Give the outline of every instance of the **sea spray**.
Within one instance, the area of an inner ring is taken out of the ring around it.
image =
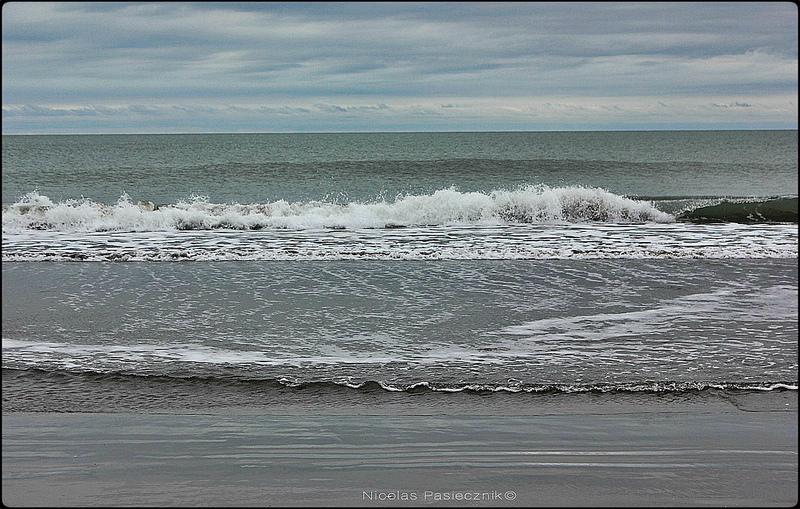
[[[125,193],[113,206],[84,199],[71,199],[56,203],[34,191],[23,196],[16,203],[3,207],[3,231],[8,232],[33,229],[72,232],[111,231],[146,231],[285,228],[290,229],[331,228],[374,228],[460,224],[530,224],[607,222],[616,223],[667,223],[675,221],[673,216],[659,210],[650,202],[626,198],[599,188],[577,186],[555,187],[539,185],[521,187],[514,190],[494,190],[488,193],[461,192],[453,188],[441,189],[427,195],[400,195],[393,201],[350,202],[345,204],[326,201],[289,202],[282,200],[260,204],[212,204],[206,197],[192,196],[189,200],[155,206],[147,202],[134,203]]]

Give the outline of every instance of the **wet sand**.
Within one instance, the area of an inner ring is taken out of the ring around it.
[[[771,398],[770,408],[758,408],[763,395],[748,396],[735,405],[720,402],[703,405],[669,405],[662,412],[652,407],[594,406],[593,413],[562,411],[557,415],[434,415],[392,415],[398,408],[375,406],[371,416],[363,406],[315,416],[311,408],[278,407],[283,416],[262,409],[229,408],[210,413],[4,413],[3,418],[3,502],[9,506],[177,505],[208,506],[389,506],[393,505],[578,506],[791,506],[797,502],[797,395],[793,390]]]

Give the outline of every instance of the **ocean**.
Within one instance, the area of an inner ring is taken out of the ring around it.
[[[108,135],[2,136],[2,355],[3,501],[9,505],[295,505],[348,506],[452,504],[475,499],[475,505],[791,505],[797,502],[798,258],[798,131]]]
[[[717,132],[617,132],[2,136],[3,408],[16,411],[171,408],[231,404],[232,399],[205,399],[209,386],[237,384],[236,403],[257,406],[268,392],[299,387],[298,394],[352,391],[570,394],[577,392],[797,391],[798,345],[797,131],[721,131]],[[154,379],[166,382],[133,397],[119,386]],[[162,387],[172,380],[182,388],[172,398]]]

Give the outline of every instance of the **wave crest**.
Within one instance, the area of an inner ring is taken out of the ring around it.
[[[461,192],[453,188],[442,189],[428,195],[400,195],[393,201],[354,202],[339,204],[325,201],[289,202],[282,200],[261,204],[211,204],[206,197],[193,196],[189,200],[159,206],[149,202],[134,202],[124,193],[115,205],[98,203],[88,199],[72,199],[54,203],[49,198],[34,191],[23,196],[16,203],[3,207],[3,229],[8,231],[32,229],[62,231],[140,231],[283,228],[298,229],[323,228],[375,228],[453,224],[576,223],[607,222],[613,223],[674,222],[674,216],[659,210],[650,202],[626,198],[599,188],[577,186],[553,187],[540,185],[522,187],[515,190],[495,190],[488,193]]]
[[[731,392],[767,392],[798,391],[797,381],[658,381],[654,380],[644,381],[583,383],[524,383],[515,379],[509,379],[505,382],[485,383],[476,382],[472,383],[420,380],[406,383],[381,380],[354,380],[348,377],[337,378],[303,379],[292,377],[265,378],[194,374],[177,375],[107,370],[78,369],[16,368],[3,366],[3,377],[79,377],[100,382],[113,381],[136,381],[149,380],[171,384],[183,383],[188,384],[246,387],[269,387],[280,389],[312,391],[353,390],[364,392],[383,392],[417,394],[430,393],[468,393],[480,394],[495,393],[528,394],[633,393],[650,394],[675,394],[713,390]]]
[[[712,223],[727,222],[750,223],[792,222],[797,223],[798,217],[798,197],[780,197],[766,200],[724,200],[718,203],[695,208],[684,212],[678,216],[678,220],[700,223]]]

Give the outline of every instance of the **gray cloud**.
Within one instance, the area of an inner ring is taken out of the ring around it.
[[[737,102],[739,101],[731,103],[725,104],[721,104],[715,103],[711,105],[717,108],[752,108],[753,106],[752,104],[743,102]]]
[[[12,3],[3,6],[3,104],[4,132],[47,130],[43,117],[73,118],[96,118],[118,129],[143,127],[150,117],[159,128],[182,129],[188,117],[198,123],[216,114],[233,128],[265,129],[257,120],[270,117],[269,128],[317,129],[319,116],[349,117],[347,126],[374,126],[378,115],[385,126],[406,126],[412,117],[443,117],[460,129],[481,118],[501,127],[505,117],[510,129],[535,125],[518,117],[527,100],[550,125],[592,112],[583,122],[661,122],[664,115],[686,124],[709,125],[708,109],[750,111],[762,125],[796,127],[796,113],[790,99],[797,94],[797,8],[790,3],[639,4],[631,3],[547,4],[531,3],[363,4],[155,3],[57,3]],[[561,112],[561,118],[543,117],[543,112]],[[624,101],[637,97],[638,110]]]
[[[318,110],[329,113],[359,113],[363,112],[386,111],[391,109],[387,104],[382,103],[375,105],[368,105],[346,106],[334,104],[316,104],[315,106]]]

